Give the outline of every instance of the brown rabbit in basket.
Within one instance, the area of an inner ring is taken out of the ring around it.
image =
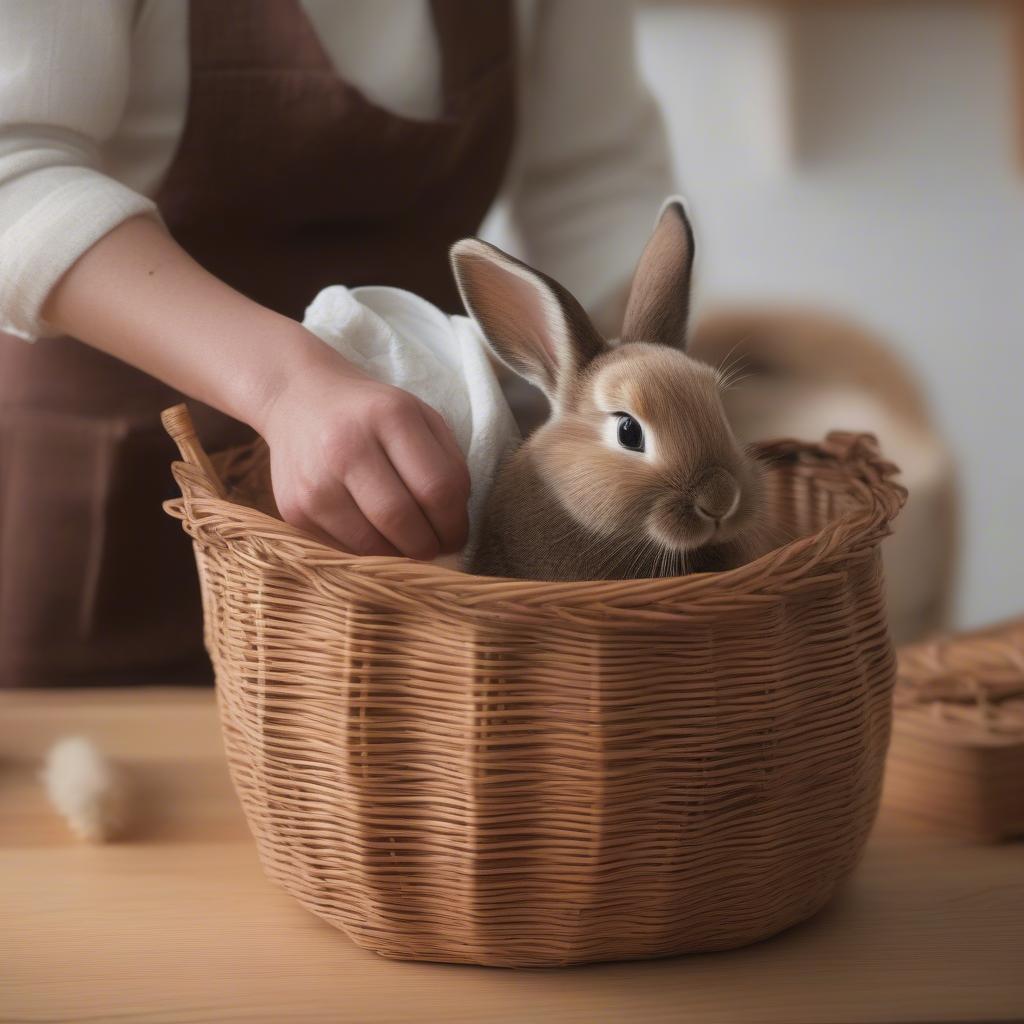
[[[762,509],[762,473],[759,464],[737,443],[720,400],[721,374],[685,354],[694,240],[682,202],[668,201],[640,260],[627,304],[621,342],[609,343],[601,337],[576,299],[556,282],[479,239],[463,239],[452,248],[452,265],[465,305],[498,358],[513,371],[540,387],[551,401],[552,415],[501,466],[485,510],[479,539],[466,567],[477,574],[553,580],[646,578],[733,567],[751,559]]]

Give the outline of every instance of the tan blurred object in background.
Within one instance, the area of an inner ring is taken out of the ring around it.
[[[883,454],[901,468],[901,480],[910,496],[893,535],[883,546],[890,623],[896,643],[916,640],[947,627],[954,595],[957,543],[957,492],[952,457],[936,426],[919,387],[907,366],[886,345],[849,320],[823,313],[779,308],[739,308],[710,314],[696,325],[688,351],[695,356],[740,378],[724,395],[727,412],[737,434],[745,443],[783,437],[816,439],[835,429],[870,432],[878,436]]]

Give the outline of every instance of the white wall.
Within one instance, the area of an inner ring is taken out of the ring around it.
[[[965,503],[959,618],[967,626],[1024,610],[1024,163],[1014,152],[1012,63],[1004,9],[996,3],[915,1],[906,3],[799,6],[670,5],[645,8],[640,15],[639,43],[642,65],[665,110],[680,180],[695,212],[701,247],[697,306],[735,299],[792,299],[855,315],[895,345],[920,373],[960,464]]]

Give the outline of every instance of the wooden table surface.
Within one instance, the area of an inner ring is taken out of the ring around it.
[[[1024,1019],[1024,844],[984,847],[928,834],[884,812],[863,863],[837,900],[816,919],[770,941],[740,951],[661,961],[545,971],[517,971],[388,961],[356,947],[264,879],[227,776],[210,692],[165,690],[0,693],[0,1021],[298,1022],[580,1022],[816,1022],[1018,1021]],[[48,805],[37,778],[41,757],[53,739],[76,731],[89,736],[126,763],[136,786],[138,813],[134,836],[115,845],[92,846],[76,843]]]

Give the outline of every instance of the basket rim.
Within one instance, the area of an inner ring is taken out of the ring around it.
[[[165,511],[182,521],[186,531],[199,543],[221,542],[238,558],[304,577],[315,585],[318,577],[339,572],[392,593],[401,590],[421,601],[426,597],[456,599],[465,607],[516,604],[635,609],[683,603],[707,604],[744,595],[754,599],[797,587],[810,577],[819,582],[823,576],[840,572],[851,558],[870,553],[890,531],[890,523],[905,502],[907,490],[893,479],[899,469],[880,457],[878,442],[872,434],[833,432],[821,443],[786,438],[753,446],[761,456],[776,462],[803,462],[842,469],[849,482],[854,507],[824,524],[817,532],[795,539],[736,569],[651,579],[552,581],[478,576],[433,563],[425,563],[399,556],[361,556],[345,553],[260,510],[229,500],[207,466],[175,461],[171,468],[183,496],[164,502]]]

